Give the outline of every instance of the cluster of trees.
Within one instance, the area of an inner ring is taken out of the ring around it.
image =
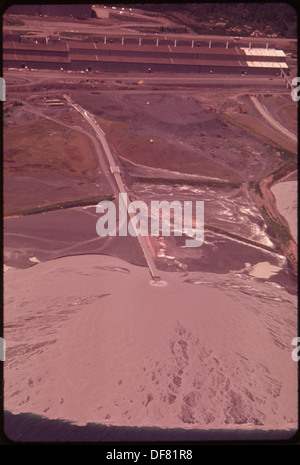
[[[231,27],[241,27],[244,25],[251,27],[250,33],[255,30],[265,30],[265,26],[269,26],[271,32],[286,37],[297,37],[297,13],[295,9],[287,3],[241,3],[183,3],[153,3],[133,4],[132,7],[141,8],[147,11],[166,15],[171,18],[176,19],[179,12],[183,22],[190,27],[196,32],[200,33],[204,28],[203,23],[208,23],[212,21],[211,25],[220,22],[226,22],[223,32]]]

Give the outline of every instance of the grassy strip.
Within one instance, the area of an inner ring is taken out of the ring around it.
[[[287,146],[285,143],[285,137],[279,133],[277,136],[275,132],[275,137],[278,137],[276,141],[275,141],[272,134],[274,131],[273,129],[266,127],[262,129],[262,126],[256,127],[253,120],[248,120],[248,124],[240,119],[239,120],[233,116],[229,115],[225,113],[221,113],[226,123],[232,124],[234,126],[246,132],[251,135],[267,141],[266,144],[277,150],[283,150],[290,154],[296,154],[298,149],[292,150],[287,149]],[[287,145],[291,148],[290,144]]]
[[[89,36],[93,35],[92,33],[84,32],[76,32],[62,31],[64,32],[60,32],[60,35],[64,37],[74,37]]]
[[[131,176],[135,182],[145,183],[166,184],[180,184],[180,185],[184,184],[196,186],[204,186],[224,188],[224,187],[239,188],[241,187],[241,183],[234,182],[206,180],[199,180],[179,178],[152,178],[141,176]]]
[[[14,34],[25,35],[35,35],[39,33],[40,33],[40,31],[34,30],[27,31],[23,30],[13,30]]]
[[[14,110],[14,107],[17,106],[21,106],[24,104],[20,102],[14,102],[12,103],[7,104],[3,111],[4,117],[10,117]]]
[[[291,239],[292,240],[288,227],[287,227],[271,216],[267,210],[264,205],[261,207],[261,211],[264,218],[268,227],[272,233],[285,247]]]
[[[263,217],[269,230],[271,236],[277,240],[282,246],[284,249],[289,246],[290,241],[294,241],[290,233],[289,228],[278,219],[272,215],[264,204],[263,204],[260,206],[260,210]],[[267,177],[252,183],[253,184],[249,186],[255,189],[254,190],[261,198],[263,203],[264,203],[264,196],[260,184],[261,180],[269,178],[268,185],[265,187],[269,189],[275,182],[289,174],[297,169],[297,164],[296,160],[289,160],[279,167],[270,173]]]
[[[3,17],[3,25],[8,26],[24,26],[25,24],[26,23],[22,20],[16,19],[15,18]]]
[[[150,34],[161,33],[167,33],[184,34],[188,32],[186,27],[185,26],[181,27],[172,27],[174,28],[159,26],[148,26],[150,27],[144,26],[137,26],[133,27],[129,28],[139,31],[137,32],[145,32]]]
[[[79,199],[42,206],[25,209],[15,210],[5,213],[5,217],[9,216],[20,215],[31,215],[46,212],[64,209],[85,206],[93,204],[93,205],[97,205],[100,201],[107,200],[114,200],[115,196],[113,194],[108,196],[93,196],[82,199]]]
[[[279,253],[280,252],[272,247],[271,247],[252,240],[236,234],[229,232],[223,230],[217,227],[212,226],[205,224],[204,229],[210,230],[210,231],[225,235],[229,237],[243,242],[258,247],[262,248],[271,252]]]
[[[277,181],[289,174],[293,172],[297,169],[297,161],[295,160],[289,160],[271,172],[267,177],[272,176],[272,179],[270,183],[270,186],[274,184]],[[254,189],[255,193],[259,195],[263,199],[263,195],[260,186],[260,182],[261,182],[263,178],[261,178],[256,181],[252,181],[249,186],[249,187]]]
[[[120,86],[116,89],[119,90],[137,90],[137,87],[121,86]]]
[[[290,160],[285,163],[270,173],[268,176],[272,176],[272,183],[273,183],[284,177],[290,173],[291,173],[297,169],[297,161],[295,160]]]
[[[252,181],[249,185],[250,189],[254,189],[255,193],[261,197],[262,199],[263,197],[263,196],[260,186],[260,181],[262,180],[258,180],[256,181]]]

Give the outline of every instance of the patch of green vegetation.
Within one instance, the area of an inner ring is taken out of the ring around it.
[[[63,31],[59,33],[61,36],[70,37],[80,37],[91,36],[92,34],[93,33],[89,33],[83,32],[85,33],[79,32],[73,32],[67,31]]]
[[[98,161],[93,144],[87,136],[68,129],[56,123],[43,120],[39,120],[32,123],[6,129],[4,136],[4,176],[16,176],[27,175],[37,173],[48,173],[52,172],[84,175],[85,180],[94,181],[94,174]]]
[[[121,86],[117,88],[119,89],[117,90],[136,90],[136,87]]]
[[[11,104],[9,105],[11,106],[6,107],[3,112],[5,118],[6,117],[10,117],[14,110],[14,108],[15,106],[24,105],[20,102],[15,102]]]
[[[271,3],[267,2],[261,3],[253,2],[223,3],[207,2],[203,3],[199,2],[191,3],[166,3],[143,3],[142,9],[148,11],[154,11],[161,15],[171,19],[176,20],[191,28],[197,33],[210,33],[232,35],[248,35],[253,31],[258,30],[265,34],[275,33],[279,36],[286,37],[297,37],[297,13],[293,6],[286,3]],[[141,4],[131,4],[130,6],[141,8]]]
[[[268,174],[267,177],[272,176],[272,184],[284,177],[293,172],[297,169],[297,162],[294,160],[290,160],[285,163],[281,165],[277,168]],[[263,195],[260,187],[260,183],[262,179],[258,179],[260,180],[252,181],[249,185],[249,187],[254,190],[256,194],[258,194],[263,199]],[[293,157],[294,159],[294,153],[293,155],[292,153]]]
[[[282,152],[281,156],[283,160],[290,161],[296,161],[297,159],[297,154],[294,153],[288,150],[286,150]]]
[[[190,179],[182,178],[163,178],[155,177],[157,178],[152,178],[141,176],[133,176],[134,181],[143,183],[142,182],[159,184],[163,183],[164,184],[181,185],[185,184],[195,186],[206,186],[220,188],[224,188],[228,187],[233,188],[240,188],[242,183],[235,182],[223,181],[201,180]]]
[[[140,32],[145,32],[151,34],[159,33],[160,31],[160,27],[150,27],[140,26],[134,27],[130,26],[130,29],[133,29]]]
[[[283,245],[287,245],[290,240],[292,239],[288,228],[277,220],[272,217],[264,206],[262,206],[261,209],[262,214],[270,231]]]
[[[140,32],[153,33],[151,34],[160,33],[169,33],[180,34],[184,34],[188,32],[186,26],[180,27],[168,27],[160,26],[162,27],[156,26],[152,26],[148,27],[144,26],[139,26],[135,27],[131,27],[131,28]]]
[[[16,34],[23,35],[35,35],[35,33],[39,33],[41,31],[29,31],[21,30],[17,30],[13,32]]]
[[[6,17],[3,17],[3,25],[8,26],[24,26],[25,24],[26,23],[22,20],[13,18]]]
[[[5,118],[9,118],[13,112],[13,107],[8,107],[10,108],[5,108],[3,113]]]
[[[277,181],[288,174],[296,170],[297,168],[297,163],[294,158],[294,160],[289,160],[285,163],[281,165],[270,173],[268,175],[273,177],[273,182]]]
[[[295,153],[287,149],[284,149],[279,145],[268,139],[268,142],[264,142],[263,145],[271,148],[275,151],[280,152],[280,156],[283,160],[288,161],[297,160],[297,153]]]
[[[260,132],[255,130],[254,128],[242,123],[241,119],[237,118],[234,117],[224,113],[222,113],[223,118],[225,122],[230,124],[244,131],[252,136],[258,137],[262,137]],[[268,145],[267,141],[266,143],[265,141],[264,145]],[[264,138],[266,138],[265,135]]]
[[[222,116],[225,122],[232,125],[261,140],[264,139],[263,145],[268,146],[277,151],[281,151],[283,150],[288,154],[293,154],[291,155],[294,159],[297,154],[291,151],[287,150],[284,146],[277,143],[272,139],[272,133],[266,127],[262,133],[261,127],[256,121],[249,119],[247,123],[243,123],[242,120],[237,117],[232,116],[222,112]],[[268,135],[266,134],[268,130]]]
[[[249,187],[253,189],[254,189],[255,193],[261,197],[262,199],[263,197],[263,196],[260,186],[260,180],[256,180],[258,181],[254,181],[249,184]]]
[[[172,33],[181,34],[186,33],[188,32],[186,26],[182,27],[176,27],[170,28],[172,27],[167,27],[161,26],[160,31],[160,32],[165,33]]]

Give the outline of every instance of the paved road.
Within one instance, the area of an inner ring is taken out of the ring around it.
[[[297,136],[292,133],[287,129],[283,126],[276,120],[273,117],[268,111],[265,106],[265,105],[261,104],[256,97],[252,96],[250,97],[253,103],[256,108],[268,123],[275,128],[275,129],[283,134],[294,142],[297,143]]]
[[[107,73],[96,74],[87,72],[83,73],[75,72],[69,73],[65,71],[40,70],[33,72],[22,70],[23,71],[11,70],[13,71],[4,70],[4,74],[7,90],[22,86],[39,85],[45,82],[49,82],[62,81],[69,82],[80,81],[84,78],[90,81],[98,81],[103,80],[107,83],[116,83],[116,81],[121,79],[123,85],[136,83],[142,79],[145,85],[194,85],[198,87],[202,86],[223,88],[232,87],[249,88],[276,89],[285,90],[285,83],[282,77],[272,77],[272,79],[268,76],[245,76],[222,73],[218,74],[187,74],[189,73],[179,74],[159,72],[150,74],[146,73]],[[14,81],[12,84],[9,83],[10,79]],[[19,80],[22,80],[19,84],[15,82]],[[24,83],[24,78],[28,81]]]

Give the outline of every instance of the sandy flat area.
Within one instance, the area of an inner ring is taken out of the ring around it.
[[[8,269],[5,275],[4,290],[5,294],[4,331],[7,349],[4,373],[5,389],[4,409],[14,413],[33,413],[49,419],[64,419],[81,426],[91,422],[107,425],[148,426],[209,429],[214,428],[252,428],[290,430],[297,428],[297,365],[291,358],[291,342],[297,333],[297,299],[279,286],[259,280],[246,274],[180,273],[161,272],[162,279],[168,283],[166,287],[149,286],[150,276],[148,270],[109,256],[86,255],[64,258],[37,264],[26,270]]]
[[[258,263],[254,266],[252,268],[249,272],[250,275],[259,278],[263,278],[267,279],[272,276],[276,274],[280,269],[280,267],[269,264],[271,263],[265,262],[262,262]]]

